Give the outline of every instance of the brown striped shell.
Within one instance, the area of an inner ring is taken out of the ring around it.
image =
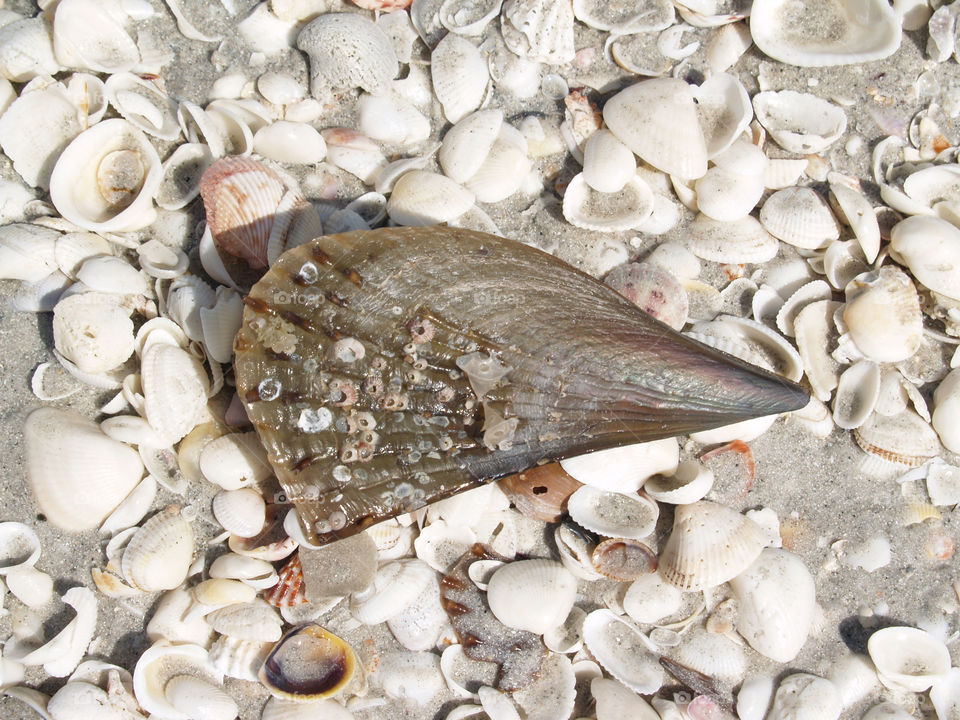
[[[799,387],[677,334],[598,281],[544,253],[514,241],[463,229],[406,227],[325,236],[284,253],[250,293],[235,343],[237,388],[282,485],[295,504],[309,539],[322,542],[351,535],[378,521],[550,459],[701,430],[800,407],[808,398]]]

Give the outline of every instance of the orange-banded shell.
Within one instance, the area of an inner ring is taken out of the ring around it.
[[[803,407],[808,397],[799,387],[677,334],[598,281],[551,256],[517,242],[463,229],[406,227],[324,236],[284,254],[245,299],[244,320],[235,342],[237,388],[282,485],[296,505],[308,539],[319,543],[354,534],[378,521],[534,465],[543,460],[696,431]]]
[[[303,604],[307,602],[304,584],[302,565],[298,553],[295,553],[280,571],[278,583],[266,592],[264,598],[267,603],[276,607],[291,607]]]
[[[889,462],[908,467],[918,467],[931,458],[939,454],[941,446],[935,431],[918,414],[911,410],[904,410],[894,416],[885,416],[874,413],[859,427],[853,430],[853,437],[857,444],[866,452]]]
[[[558,522],[565,512],[567,500],[582,484],[563,470],[559,463],[548,463],[502,479],[499,486],[518,510],[525,515],[544,522]]]
[[[302,194],[271,167],[265,163],[241,156],[229,156],[216,161],[203,173],[199,188],[206,214],[207,223],[217,246],[225,252],[244,261],[253,269],[265,268],[269,261],[288,248],[306,242],[322,232],[319,216]]]
[[[307,624],[289,631],[276,644],[267,656],[259,672],[259,680],[275,697],[298,702],[312,702],[335,695],[349,688],[357,675],[358,665],[356,655],[348,643],[316,624]]]

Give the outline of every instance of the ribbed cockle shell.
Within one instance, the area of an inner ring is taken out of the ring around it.
[[[793,410],[806,405],[807,395],[796,385],[677,334],[601,283],[553,257],[517,242],[469,230],[432,227],[383,229],[322,237],[285,253],[247,296],[242,327],[235,341],[237,388],[279,479],[298,510],[308,536],[322,542],[348,536],[376,522],[549,459],[709,429],[750,418]]]

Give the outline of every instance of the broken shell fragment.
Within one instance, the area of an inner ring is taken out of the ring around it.
[[[634,538],[609,538],[602,542],[594,549],[591,559],[595,569],[606,577],[622,582],[633,581],[643,576],[656,572],[657,566],[657,556],[650,547]]]
[[[308,624],[293,629],[277,642],[266,658],[259,673],[260,682],[269,690],[274,697],[300,702],[312,702],[333,696],[349,687],[358,672],[362,673],[353,650],[345,641],[316,624]]]
[[[786,150],[797,153],[808,154],[821,152],[838,139],[846,131],[847,119],[843,109],[813,94],[784,91],[763,91],[753,96],[753,104],[757,119],[775,141]]]
[[[898,222],[891,230],[890,250],[893,257],[906,266],[917,280],[931,290],[954,300],[960,300],[960,229],[943,219],[931,216],[913,216]]]
[[[311,94],[318,99],[324,98],[330,90],[344,90],[358,87],[372,93],[384,87],[398,73],[398,62],[389,38],[372,20],[362,14],[345,12],[321,14],[305,26],[297,36],[297,47],[307,53],[310,59]]]
[[[568,498],[581,484],[562,469],[558,463],[548,463],[505,478],[499,482],[499,486],[509,498],[512,503],[522,514],[546,522],[558,522],[565,512]]]
[[[649,640],[631,625],[606,608],[590,612],[584,621],[583,636],[585,646],[608,673],[632,690],[641,694],[651,694],[657,692],[665,680],[663,671]]]
[[[763,0],[753,4],[749,25],[753,40],[759,49],[769,56],[786,64],[804,67],[816,67],[858,64],[883,59],[893,54],[900,46],[901,34],[900,19],[888,3],[880,0],[857,2],[853,0],[822,0],[800,6],[786,0]]]
[[[888,687],[917,693],[926,691],[935,682],[950,672],[950,655],[945,645],[927,631],[905,626],[894,626],[880,629],[873,633],[868,640],[867,648],[882,683]]]

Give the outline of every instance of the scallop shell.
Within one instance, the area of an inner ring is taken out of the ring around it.
[[[806,396],[780,378],[772,378],[676,335],[608,288],[572,270],[550,256],[497,237],[455,229],[402,228],[324,237],[284,255],[247,298],[244,322],[235,345],[238,388],[280,480],[297,505],[307,538],[347,536],[374,522],[476,485],[476,477],[490,478],[521,471],[543,458],[608,447],[624,440],[623,426],[636,422],[636,438],[661,437],[806,405]],[[485,410],[482,437],[461,442],[454,466],[447,455],[462,419]],[[525,307],[524,325],[489,311],[486,293],[499,286],[517,300],[499,308]],[[668,421],[654,420],[647,402],[664,391],[657,367],[667,371],[679,396],[665,400],[670,407]],[[577,339],[555,345],[548,374],[539,349],[521,350],[543,332],[562,338],[566,327]],[[576,408],[567,422],[553,399],[540,400],[558,370],[568,378],[563,404]],[[323,301],[314,312],[287,292],[300,287],[290,279],[300,276]],[[364,351],[338,355],[323,328],[336,324],[339,342],[352,338]],[[628,387],[655,372],[657,389],[643,389],[634,421]],[[491,422],[516,392],[524,392],[523,415]],[[442,341],[459,349],[442,362],[464,376],[429,366]],[[572,307],[605,308],[602,321],[592,312],[576,320],[567,313],[575,296],[584,299]],[[372,414],[376,426],[368,429],[347,422],[351,409]],[[298,393],[298,412],[276,414],[288,392]],[[430,447],[406,447],[397,433],[416,432]],[[457,267],[474,262],[476,271],[466,276],[446,272],[451,259]],[[300,417],[318,417],[323,408],[328,422],[299,428]],[[630,337],[622,354],[611,352],[610,337]],[[382,372],[396,366],[401,385],[386,385]],[[502,284],[522,267],[525,280],[520,286]],[[331,376],[319,384],[313,370],[322,363]],[[437,422],[420,417],[419,407],[433,407]],[[419,308],[425,291],[433,298],[429,314]],[[709,381],[701,382],[700,363],[713,367]],[[592,411],[576,399],[582,383]],[[651,331],[658,339],[654,349],[641,340]],[[308,338],[309,354],[300,357],[296,349]],[[393,468],[383,480],[378,470],[385,462]],[[597,341],[583,339],[584,326],[597,335]],[[602,354],[588,350],[596,341],[606,348]],[[402,457],[402,475],[396,477],[396,457]],[[646,478],[630,477],[634,490]],[[338,453],[329,455],[330,440],[336,442]],[[292,353],[297,354],[305,372],[295,366]],[[607,380],[629,375],[630,383]],[[621,358],[611,368],[603,358]],[[463,408],[464,415],[450,413],[447,408]],[[621,408],[611,417],[609,403]],[[420,343],[428,329],[434,336]]]
[[[41,510],[50,522],[63,529],[76,532],[97,527],[133,489],[142,477],[143,466],[138,453],[128,446],[106,436],[96,424],[74,412],[52,408],[41,408],[31,413],[23,428],[26,449],[25,464],[33,493]]]
[[[664,680],[663,671],[649,640],[631,625],[606,608],[590,612],[584,621],[583,632],[585,646],[609,674],[636,693],[651,694],[658,691]]]
[[[353,649],[345,641],[316,624],[307,624],[289,631],[272,649],[264,662],[259,674],[260,683],[264,684],[274,697],[299,702],[312,702],[333,696],[347,689],[362,672]]]
[[[510,50],[522,57],[552,65],[562,65],[574,60],[574,14],[572,5],[565,3],[555,3],[548,0],[506,0],[501,13],[501,28],[504,42]]]
[[[226,252],[244,260],[253,269],[265,267],[273,254],[298,245],[323,232],[316,212],[297,190],[291,187],[268,165],[243,157],[227,157],[216,162],[204,171],[199,188],[204,204],[207,221],[216,244]]]
[[[917,467],[940,453],[940,444],[936,433],[921,417],[911,410],[905,410],[890,417],[874,413],[861,425],[853,431],[854,440],[866,452],[889,462],[908,467]]]
[[[900,19],[888,3],[879,1],[855,2],[848,0],[826,0],[801,7],[784,0],[762,0],[753,7],[749,24],[753,41],[762,52],[775,59],[790,65],[809,67],[860,64],[885,58],[891,55],[899,48],[901,36]]]
[[[353,13],[326,13],[318,16],[302,29],[297,38],[297,47],[310,57],[311,93],[314,97],[323,98],[331,90],[343,90],[359,87],[368,92],[375,92],[384,87],[398,73],[398,62],[389,39],[375,23],[364,15]]]
[[[701,177],[707,170],[707,153],[705,141],[698,119],[692,90],[684,81],[673,78],[658,78],[637,83],[611,97],[604,106],[603,118],[610,131],[644,161],[666,173],[686,179]]]
[[[767,262],[777,255],[779,243],[756,219],[748,215],[733,221],[723,222],[715,220],[700,213],[689,227],[691,237],[690,250],[701,259],[730,264]]]
[[[177,346],[157,343],[144,350],[141,359],[141,381],[143,390],[144,410],[147,419],[165,446],[171,446],[180,440],[196,426],[205,414],[209,382],[205,373],[195,358]]]
[[[223,490],[213,498],[213,513],[217,520],[228,532],[241,537],[251,537],[257,534],[263,527],[265,520],[265,503],[260,492],[250,488],[242,488],[234,490]]]
[[[803,249],[814,249],[822,247],[828,243],[839,238],[839,226],[827,204],[819,194],[810,188],[802,187],[794,187],[780,190],[772,194],[764,203],[760,212],[760,221],[769,232],[785,242]]]
[[[660,573],[668,582],[684,590],[700,590],[716,586],[737,576],[755,560],[763,548],[763,532],[757,524],[729,507],[702,500],[692,504],[676,508],[673,529],[660,556]]]
[[[540,635],[560,625],[569,613],[576,596],[577,580],[560,563],[548,560],[533,559],[516,561],[503,565],[494,572],[488,583],[487,598],[491,610],[498,620],[509,627],[528,631]]]
[[[189,567],[193,559],[194,537],[190,525],[182,516],[178,507],[171,506],[152,517],[134,534],[124,551],[121,563],[121,570],[125,578],[131,585],[147,592],[173,589],[186,579]]]
[[[778,92],[764,91],[757,94],[752,99],[757,119],[779,145],[790,152],[809,154],[821,152],[842,136],[846,129],[847,119],[843,109],[815,95],[786,90]]]
[[[63,217],[84,229],[100,232],[118,232],[138,230],[152,223],[157,218],[152,199],[162,180],[161,162],[153,146],[141,131],[123,118],[103,120],[79,135],[65,148],[57,161],[50,178],[50,200]]]
[[[565,512],[568,498],[581,484],[566,472],[555,462],[531,468],[523,472],[503,478],[499,483],[499,487],[505,492],[514,506],[523,514],[544,522],[558,522]]]
[[[54,54],[50,26],[42,17],[24,18],[13,14],[0,29],[0,75],[13,82],[26,82],[38,76],[54,75],[62,69]]]
[[[653,210],[653,194],[646,182],[635,174],[619,191],[608,193],[597,192],[588,185],[584,173],[580,173],[571,180],[566,189],[563,201],[563,213],[566,220],[577,227],[603,232],[616,232],[636,227],[649,217]]]
[[[869,359],[879,362],[897,362],[907,359],[919,349],[923,330],[922,315],[916,290],[906,273],[893,266],[886,266],[856,277],[846,288],[847,303],[843,311],[843,319],[858,350]]]
[[[454,33],[449,33],[433,50],[431,57],[431,76],[435,95],[442,105],[445,117],[452,123],[456,123],[478,108],[486,92],[489,79],[489,70],[478,48],[468,40]]]
[[[128,72],[120,72],[110,76],[104,84],[104,93],[109,102],[121,116],[143,132],[164,140],[173,141],[179,138],[180,130],[177,114],[177,105],[153,83]]]
[[[766,547],[752,565],[729,582],[738,606],[737,631],[761,654],[783,664],[792,661],[801,650],[810,632],[816,607],[814,579],[799,557],[785,550]]]

